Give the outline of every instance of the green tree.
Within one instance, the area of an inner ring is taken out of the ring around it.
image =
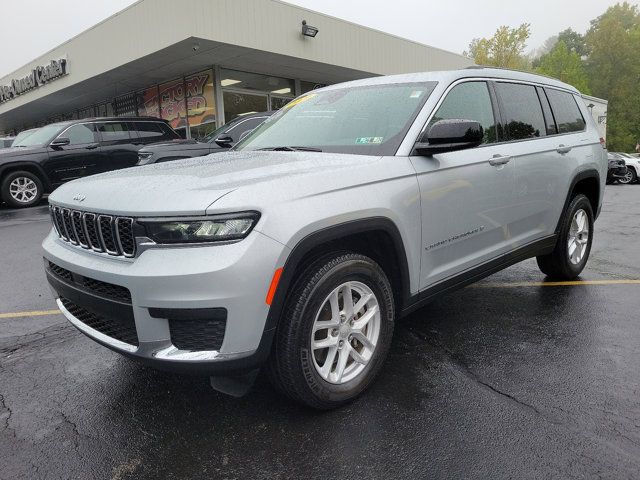
[[[570,52],[574,52],[581,58],[587,55],[588,51],[584,35],[574,31],[570,28],[558,33],[558,42],[563,41]]]
[[[557,78],[566,83],[573,85],[583,93],[589,94],[590,92],[586,70],[580,57],[576,52],[570,50],[563,40],[558,41],[550,52],[540,58],[535,72]]]
[[[609,100],[607,119],[607,141],[609,150],[632,151],[640,136],[640,13],[637,6],[624,2],[611,7],[602,15],[593,21],[586,35],[586,41],[589,52],[587,68],[591,90],[595,96]]]
[[[530,24],[523,24],[516,28],[511,28],[507,26],[500,26],[491,38],[476,38],[470,43],[468,52],[464,52],[465,55],[473,58],[477,65],[481,65],[524,70],[528,68],[529,64],[529,60],[524,54],[526,43],[530,35]]]

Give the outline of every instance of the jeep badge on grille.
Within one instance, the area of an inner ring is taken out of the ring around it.
[[[86,198],[86,196],[81,194],[78,194],[73,197],[73,200],[80,202],[84,201]]]

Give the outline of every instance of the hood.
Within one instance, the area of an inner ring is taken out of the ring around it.
[[[191,147],[200,148],[209,144],[204,143],[191,139],[176,139],[176,140],[161,142],[153,143],[145,146],[139,151],[153,151],[160,150],[164,151],[171,150],[183,150],[187,149]]]
[[[308,196],[318,192],[342,188],[358,183],[377,180],[379,169],[366,167],[378,161],[380,157],[307,152],[267,152],[226,152],[200,157],[120,170],[75,180],[58,188],[49,198],[53,204],[100,213],[145,216],[197,215],[205,214],[208,208],[218,200],[234,192],[235,200],[232,204],[242,203],[247,207],[255,207],[287,197]],[[358,175],[354,175],[354,167],[358,167]]]
[[[46,152],[48,148],[39,146],[33,147],[12,147],[0,149],[0,164],[6,161],[12,161],[16,160],[20,157],[37,153]]]

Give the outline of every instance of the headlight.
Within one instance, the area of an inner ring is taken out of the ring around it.
[[[236,214],[213,216],[169,219],[150,219],[140,220],[147,232],[147,236],[157,243],[162,244],[197,243],[219,242],[240,240],[248,236],[260,217],[256,211]]]
[[[153,156],[153,152],[138,152],[138,165],[144,165],[150,162]]]

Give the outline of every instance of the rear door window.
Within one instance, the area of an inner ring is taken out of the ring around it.
[[[176,139],[180,138],[178,134],[165,124],[161,122],[135,122],[136,129],[141,140],[147,143],[166,140]]]
[[[102,142],[106,144],[127,143],[131,140],[128,124],[124,122],[111,122],[109,123],[104,123],[98,124],[98,130],[102,138]]]
[[[484,131],[484,139],[483,143],[492,143],[496,141],[496,124],[491,99],[488,88],[487,83],[483,81],[473,81],[459,84],[452,88],[430,121],[428,127],[441,120],[456,119],[470,120],[479,122]]]
[[[565,92],[558,90],[548,88],[545,89],[555,117],[558,128],[558,133],[569,133],[581,131],[585,129],[586,124],[574,97],[571,93]]]
[[[501,108],[503,127],[507,140],[521,140],[538,138],[546,135],[547,127],[543,114],[542,107],[535,87],[531,85],[499,82],[494,85],[498,95]]]

